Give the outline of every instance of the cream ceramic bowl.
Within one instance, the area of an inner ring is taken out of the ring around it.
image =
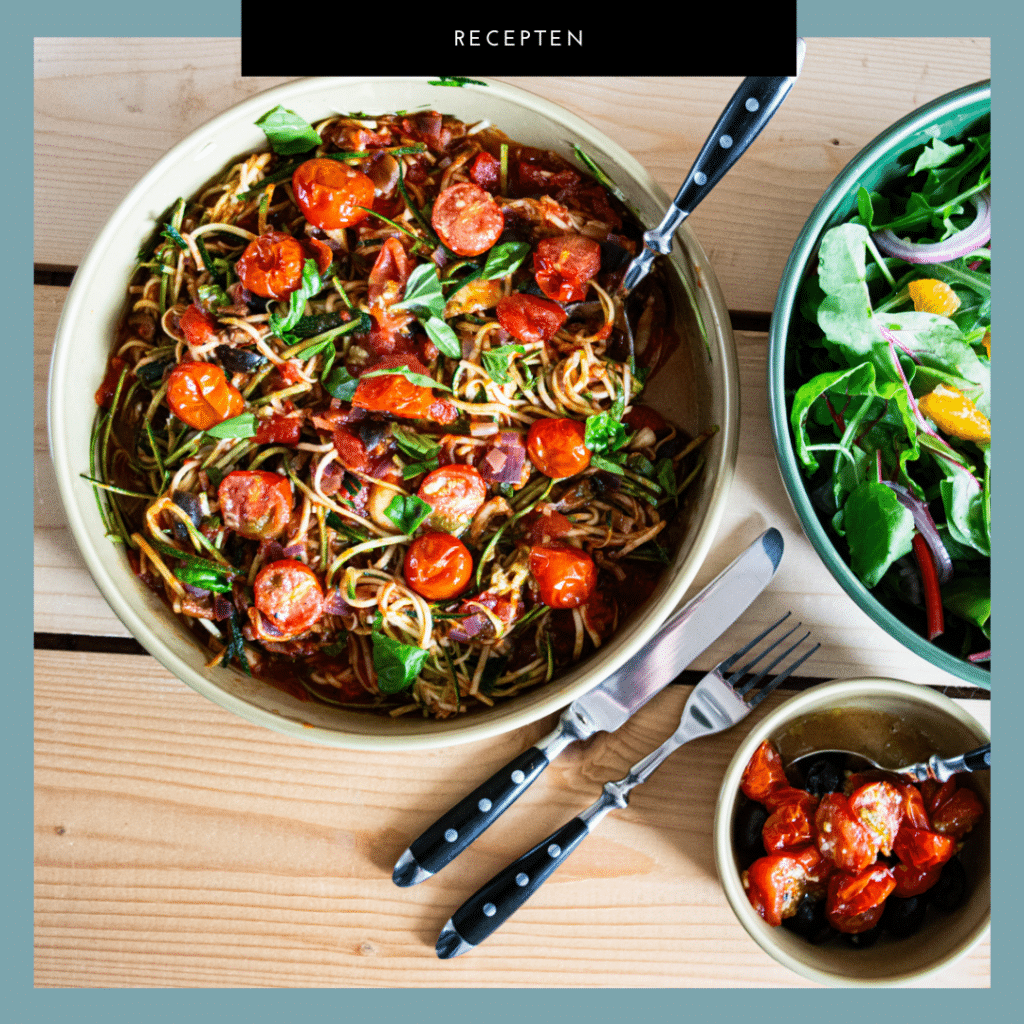
[[[739,789],[744,767],[765,738],[776,744],[785,763],[814,750],[834,748],[858,751],[886,766],[913,763],[934,752],[947,756],[963,753],[989,740],[988,734],[974,718],[947,697],[920,685],[886,679],[864,679],[820,684],[785,703],[751,730],[729,765],[720,790],[714,826],[715,856],[719,877],[732,909],[753,939],[772,957],[802,976],[827,985],[869,986],[902,984],[929,976],[964,955],[988,930],[990,913],[990,842],[988,813],[967,837],[960,858],[967,873],[969,889],[965,904],[947,916],[930,909],[921,931],[907,938],[893,939],[884,935],[869,949],[853,949],[838,942],[816,946],[785,928],[768,926],[753,909],[743,889],[733,841],[733,822],[743,797]],[[988,771],[969,775],[970,783],[988,807],[990,796]]]
[[[684,299],[679,302],[682,343],[668,366],[650,383],[647,400],[693,435],[717,424],[685,541],[646,607],[589,659],[545,686],[502,705],[442,722],[407,716],[395,719],[348,712],[299,700],[232,669],[204,668],[208,654],[156,596],[134,577],[120,548],[106,539],[91,487],[80,475],[89,471],[89,436],[95,412],[94,397],[124,304],[127,284],[137,253],[163,214],[179,196],[191,196],[241,154],[266,147],[265,137],[254,121],[280,103],[312,122],[336,112],[438,109],[467,121],[486,119],[518,141],[572,156],[575,142],[618,184],[646,227],[658,223],[670,199],[632,155],[579,118],[528,92],[495,82],[458,88],[432,86],[424,79],[315,79],[297,81],[258,95],[221,114],[179,143],[144,176],[112,215],[76,274],[63,311],[54,347],[49,392],[50,449],[70,528],[99,589],[126,627],[168,670],[201,694],[244,718],[288,735],[349,748],[406,749],[478,741],[530,723],[557,710],[594,686],[644,645],[686,592],[708,551],[719,526],[735,465],[739,416],[738,371],[728,311],[704,251],[684,223],[678,232],[671,260],[672,273],[689,281],[707,328],[707,350],[698,336]]]

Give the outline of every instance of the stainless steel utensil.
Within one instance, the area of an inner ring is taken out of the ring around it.
[[[626,808],[631,789],[647,780],[668,756],[690,740],[724,731],[740,721],[819,647],[817,643],[762,686],[765,675],[786,659],[810,636],[808,631],[750,679],[742,681],[755,666],[800,628],[795,626],[734,671],[737,662],[789,618],[789,613],[704,676],[688,697],[676,732],[663,744],[632,767],[623,779],[605,784],[601,798],[502,871],[465,902],[446,923],[436,943],[437,956],[448,959],[468,951],[488,937],[526,901],[613,808]]]
[[[987,743],[967,753],[952,758],[943,758],[933,754],[927,761],[901,767],[887,768],[864,755],[846,750],[821,750],[802,755],[788,765],[786,771],[795,781],[806,781],[808,769],[817,762],[827,762],[828,768],[837,773],[840,781],[847,772],[860,772],[875,770],[889,774],[908,777],[918,782],[933,779],[939,782],[945,782],[957,773],[989,770],[991,744]]]
[[[671,616],[655,639],[602,683],[568,706],[553,732],[510,762],[422,833],[401,856],[393,871],[393,882],[402,887],[418,883],[443,868],[490,826],[536,779],[555,757],[573,742],[590,737],[598,731],[613,731],[675,678],[734,622],[773,578],[781,559],[784,546],[781,532],[771,527],[700,593]]]

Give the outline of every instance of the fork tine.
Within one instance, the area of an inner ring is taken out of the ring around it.
[[[718,670],[723,674],[729,672],[735,663],[770,633],[785,621],[792,613],[787,611],[780,619],[754,638],[747,644],[718,665]],[[756,658],[751,664],[756,663]]]
[[[803,655],[775,677],[759,691],[750,698],[747,702],[751,709],[755,707],[807,659],[821,646],[817,643]],[[792,650],[810,635],[809,632],[789,650]]]
[[[798,624],[781,637],[749,663],[729,677],[726,681],[739,696],[743,696],[755,686],[773,669],[804,641],[809,637],[810,633],[806,633],[753,676],[740,686],[735,685],[744,676],[751,672],[757,663],[799,629],[802,623]]]

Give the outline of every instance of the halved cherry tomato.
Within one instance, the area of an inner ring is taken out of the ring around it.
[[[446,399],[435,398],[431,388],[413,383],[399,373],[389,373],[379,376],[361,377],[351,402],[351,406],[369,411],[385,412],[402,418],[427,419],[444,424],[452,422],[459,417],[456,407]],[[429,376],[429,371],[414,356],[395,354],[380,358],[369,371],[406,369],[414,373]]]
[[[478,470],[472,466],[461,464],[453,464],[437,468],[426,475],[417,492],[418,497],[432,506],[433,511],[425,521],[425,525],[448,534],[458,534],[466,529],[487,498],[487,486]]]
[[[401,242],[396,237],[389,237],[384,243],[377,256],[368,276],[368,300],[371,307],[377,306],[382,308],[401,299],[412,267],[407,253]]]
[[[530,459],[538,470],[545,475],[554,479],[561,479],[581,473],[590,466],[591,454],[585,443],[585,426],[582,421],[565,418],[536,420],[531,426],[527,438],[527,448]]]
[[[530,550],[529,560],[530,570],[538,585],[542,602],[552,608],[574,608],[585,602],[593,591],[596,584],[597,572],[593,561],[587,553],[579,549],[571,547],[559,548],[534,545]]]
[[[646,405],[634,405],[622,418],[623,422],[637,432],[647,427],[656,433],[667,428],[667,425],[663,417],[651,407]]]
[[[497,320],[502,327],[519,340],[528,343],[550,340],[567,318],[567,314],[557,303],[534,296],[521,293],[514,293],[498,301],[496,308]]]
[[[445,600],[455,597],[465,589],[473,572],[473,562],[471,554],[461,541],[447,533],[433,532],[415,539],[408,548],[404,562],[404,574],[409,587],[428,600]]]
[[[881,918],[884,911],[884,903],[865,911],[861,915],[845,916],[837,913],[829,914],[826,906],[826,920],[836,930],[845,934],[859,934],[869,931],[877,925]]]
[[[754,909],[770,926],[779,927],[783,919],[794,915],[805,890],[805,873],[802,864],[790,854],[775,853],[758,859],[744,873],[742,877],[747,896]]]
[[[500,208],[490,194],[478,185],[471,182],[462,182],[450,186],[440,193],[435,202],[432,213],[432,225],[443,243],[456,254],[468,257],[480,255],[490,249],[498,240],[504,228],[504,217]]]
[[[258,444],[281,444],[292,446],[297,445],[301,436],[302,422],[301,417],[274,414],[266,419],[260,420],[254,440]]]
[[[218,322],[212,315],[193,303],[189,305],[181,317],[179,323],[187,343],[191,346],[200,346],[211,340],[216,334],[218,327]]]
[[[895,887],[895,880],[889,868],[884,863],[876,863],[855,874],[839,872],[831,876],[829,882],[826,913],[847,917],[856,917],[882,904]]]
[[[815,837],[813,824],[806,810],[800,804],[792,803],[784,805],[770,814],[762,829],[762,839],[765,850],[769,853],[788,852],[808,844]]]
[[[834,864],[828,859],[823,857],[814,842],[810,842],[805,846],[786,851],[800,863],[804,870],[808,882],[818,884],[828,879],[835,870]]]
[[[282,232],[268,231],[251,241],[235,265],[235,270],[242,284],[251,292],[264,298],[283,299],[290,295],[301,283],[306,254],[299,240]]]
[[[241,414],[244,409],[245,402],[241,393],[228,382],[223,370],[211,363],[192,361],[177,364],[168,375],[167,401],[175,415],[183,422],[198,430],[205,430],[225,420]]]
[[[956,842],[954,838],[932,831],[905,826],[899,830],[893,845],[893,851],[902,862],[913,868],[925,868],[943,864],[953,856],[956,848]]]
[[[749,798],[761,803],[775,790],[790,788],[780,755],[770,741],[764,740],[755,751],[744,771],[741,781],[741,790]]]
[[[984,813],[984,805],[976,793],[967,787],[961,787],[947,800],[938,807],[932,816],[931,826],[934,831],[941,834],[959,839],[973,829]]]
[[[909,783],[904,783],[899,786],[903,794],[904,821],[909,825],[916,828],[930,829],[931,827],[922,795],[916,785]]]
[[[802,807],[809,816],[814,814],[818,805],[818,798],[806,791],[786,785],[774,789],[765,796],[763,803],[769,811],[773,812],[787,805],[794,805]]]
[[[480,152],[475,158],[469,168],[469,177],[474,183],[491,192],[497,191],[500,180],[500,161],[488,152]]]
[[[899,788],[890,782],[882,780],[869,783],[858,788],[850,796],[850,809],[873,834],[878,844],[879,852],[888,856],[904,815],[904,798]]]
[[[537,245],[534,256],[534,271],[537,284],[548,298],[561,302],[581,301],[585,297],[589,280],[600,270],[601,255],[599,243],[583,235],[565,235],[541,240]]]
[[[111,405],[123,372],[128,364],[123,358],[117,356],[111,356],[103,379],[95,394],[95,402],[102,408],[106,409]],[[125,383],[122,387],[122,393],[135,377],[130,371],[125,377]]]
[[[920,789],[929,817],[947,800],[953,795],[957,788],[957,782],[954,776],[943,783],[931,779],[925,780],[920,784]]]
[[[891,870],[896,883],[893,894],[902,898],[921,895],[935,885],[942,872],[943,864],[922,868],[913,868],[899,861]]]
[[[310,568],[303,563],[293,559],[283,559],[268,564],[257,574],[253,587],[255,606],[259,611],[284,638],[291,638],[305,632],[319,620],[324,611],[324,596],[319,580]]]
[[[332,439],[335,449],[338,454],[338,460],[347,470],[365,472],[369,469],[369,460],[366,447],[360,437],[344,426],[339,426],[332,432]]]
[[[340,161],[327,158],[314,158],[301,164],[292,174],[292,185],[296,200],[308,222],[325,230],[331,230],[350,227],[365,219],[368,214],[362,207],[372,207],[375,189],[373,182],[365,173]]]
[[[878,845],[871,833],[851,810],[848,798],[839,793],[827,793],[821,799],[815,818],[818,847],[823,856],[833,861],[840,870],[852,874],[856,874],[868,867],[877,857]]]
[[[292,485],[288,478],[273,472],[258,470],[236,470],[226,475],[219,485],[218,496],[223,524],[248,539],[272,539],[280,535],[289,522],[293,503]]]

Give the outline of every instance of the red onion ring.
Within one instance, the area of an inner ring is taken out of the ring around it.
[[[898,238],[893,231],[887,229],[873,233],[872,237],[881,251],[886,255],[896,257],[913,264],[933,264],[945,262],[964,256],[989,242],[991,238],[991,215],[990,200],[984,192],[970,198],[976,206],[977,214],[971,225],[947,239],[937,243],[911,243]]]
[[[894,491],[900,503],[912,512],[917,530],[922,536],[930,549],[940,584],[944,584],[952,578],[953,572],[952,560],[940,539],[937,528],[925,503],[916,498],[903,486],[892,481],[885,480],[880,481]]]

